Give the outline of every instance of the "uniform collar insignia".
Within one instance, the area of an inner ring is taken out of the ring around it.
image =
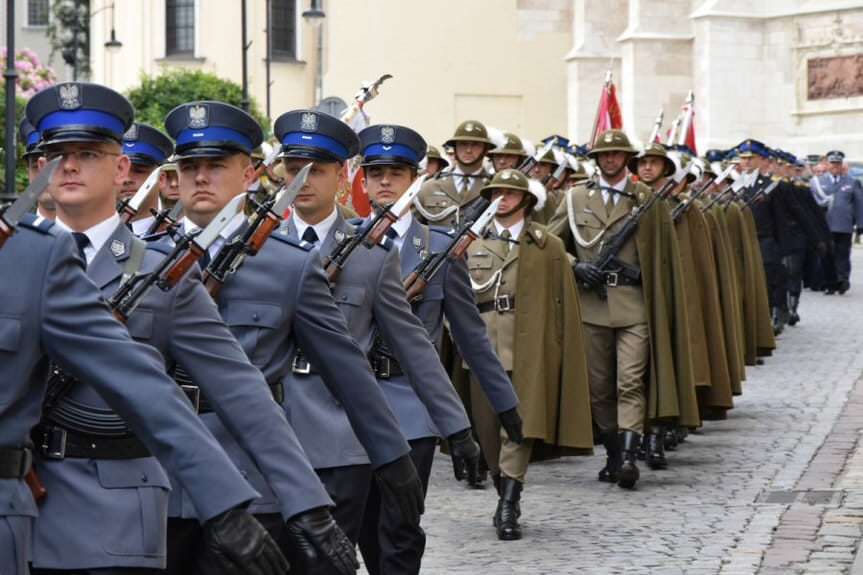
[[[412,241],[414,246],[418,251],[422,246],[422,239],[418,236],[413,236]]]
[[[110,250],[113,255],[118,258],[124,255],[126,251],[126,246],[121,240],[113,239],[109,247]]]
[[[345,238],[346,236],[344,232],[340,230],[336,230],[334,233],[334,239],[338,242],[342,242]]]

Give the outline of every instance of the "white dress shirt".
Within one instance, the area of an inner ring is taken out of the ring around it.
[[[508,230],[510,234],[511,240],[518,240],[519,237],[524,227],[524,219],[520,220],[508,228],[503,226],[496,218],[494,224],[497,236],[500,237],[504,230]]]
[[[335,222],[338,216],[337,208],[334,206],[332,213],[320,222],[316,224],[309,224],[302,220],[295,209],[292,211],[291,216],[296,227],[299,239],[302,239],[307,228],[311,226],[314,230],[318,238],[318,244],[315,245],[319,248],[319,244],[324,241],[330,229]]]
[[[133,234],[138,237],[142,237],[144,235],[155,220],[154,216],[151,215],[144,218],[137,220],[131,221],[132,230]]]
[[[607,204],[609,193],[612,197],[612,205],[616,205],[620,194],[613,193],[605,188],[610,188],[616,190],[619,192],[623,192],[626,186],[627,181],[627,177],[622,178],[620,181],[613,185],[609,184],[601,175],[599,181],[601,191],[603,198],[603,202]]]
[[[84,249],[84,255],[88,266],[101,248],[113,234],[121,223],[120,217],[118,213],[114,213],[113,215],[92,227],[82,232],[86,235],[90,242]],[[58,215],[55,221],[56,225],[62,229],[69,232],[74,232],[67,224],[65,224]]]
[[[399,220],[392,224],[391,228],[396,232],[397,236],[393,240],[396,247],[400,252],[404,243],[405,237],[412,224],[413,218],[412,213],[409,209]]]

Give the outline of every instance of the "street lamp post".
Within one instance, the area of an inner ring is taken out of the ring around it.
[[[16,120],[16,101],[15,97],[17,73],[15,67],[15,0],[7,0],[6,4],[7,26],[7,51],[6,68],[4,72],[5,86],[5,178],[5,186],[2,200],[12,200],[16,194],[15,187],[15,178],[17,155],[16,135],[17,131]]]
[[[241,105],[242,109],[248,112],[250,107],[248,88],[248,74],[247,53],[250,43],[247,42],[247,4],[246,0],[241,0],[241,18],[242,64],[242,96]]]
[[[316,79],[315,104],[319,104],[323,98],[323,21],[326,16],[322,4],[323,0],[311,0],[310,9],[303,12],[303,19],[318,30],[317,43],[317,58]]]

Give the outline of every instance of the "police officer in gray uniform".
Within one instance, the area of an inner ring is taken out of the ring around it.
[[[517,411],[518,399],[511,383],[490,344],[485,326],[476,305],[465,260],[448,260],[426,286],[418,301],[412,302],[412,311],[422,322],[434,343],[439,347],[444,336],[444,316],[449,322],[450,332],[462,356],[478,377],[489,400],[511,437],[517,442],[521,441],[521,421]],[[378,207],[394,203],[416,179],[420,161],[426,153],[427,143],[418,133],[408,127],[393,125],[376,125],[364,129],[359,135],[366,187],[374,204]],[[367,568],[372,575],[383,573],[419,573],[425,545],[425,535],[422,529],[403,524],[381,500],[378,489],[373,484],[366,510],[360,546]],[[401,370],[396,359],[388,354],[373,363],[388,363],[391,374],[379,376],[379,383],[398,418],[401,428],[411,445],[411,453],[427,491],[436,443],[440,435],[423,403],[417,395],[405,374],[392,374]],[[444,252],[453,240],[445,229],[423,226],[409,211],[389,229],[389,235],[400,255],[400,276],[405,279],[428,254]]]
[[[400,510],[400,500],[418,508],[423,497],[406,442],[363,353],[348,332],[347,325],[332,296],[317,253],[310,244],[275,232],[254,257],[247,257],[235,274],[228,276],[217,297],[220,312],[253,364],[262,371],[268,381],[281,388],[281,381],[290,370],[292,349],[299,344],[309,361],[319,368],[320,378],[307,378],[303,385],[321,385],[320,394],[329,394],[344,407],[344,413],[366,453],[391,505]],[[217,211],[248,187],[248,181],[240,181],[253,175],[249,152],[260,144],[262,133],[256,121],[242,110],[221,102],[193,102],[174,109],[165,120],[168,131],[176,140],[180,179],[180,196],[187,214],[183,226],[206,225]],[[281,531],[279,501],[247,454],[239,447],[216,416],[203,415],[208,426],[263,497],[255,502],[250,510],[274,533]],[[297,553],[298,543],[288,534],[287,556],[295,568],[305,562]],[[246,230],[244,225],[226,237],[229,243]],[[298,408],[288,401],[284,405],[291,417]],[[204,185],[212,195],[201,200],[198,194]],[[231,187],[225,175],[236,176],[238,185]],[[171,519],[169,525],[177,525],[176,535],[184,519]],[[218,171],[224,176],[218,179],[210,177]],[[220,129],[221,136],[210,135]]]
[[[440,362],[422,323],[411,313],[400,278],[398,254],[390,242],[369,250],[361,246],[353,252],[333,282],[335,300],[346,319],[350,333],[367,355],[371,355],[378,338],[391,349],[441,434],[449,440],[455,458],[469,460],[474,467],[478,462],[479,450],[472,438],[466,413]],[[294,355],[292,372],[285,380],[286,408],[305,450],[337,505],[336,518],[354,542],[359,536],[371,478],[368,456],[359,444],[340,404],[318,380],[320,369],[300,347]],[[336,209],[335,196],[343,177],[342,164],[357,152],[358,142],[356,135],[346,124],[328,115],[306,110],[288,112],[277,119],[274,131],[281,142],[286,181],[290,182],[310,160],[314,163],[308,182],[295,200],[293,212],[284,226],[289,235],[316,246],[325,259],[336,246],[358,231],[344,220]],[[409,523],[419,526],[418,513]]]
[[[96,287],[87,279],[71,238],[47,221],[37,225],[21,223],[17,233],[0,248],[0,273],[4,297],[0,299],[0,461],[0,574],[26,575],[32,519],[39,514],[33,497],[22,478],[29,472],[33,445],[27,435],[41,417],[49,356],[71,375],[89,382],[125,420],[138,438],[182,484],[195,488],[195,503],[204,526],[209,561],[221,559],[221,565],[211,563],[201,573],[233,573],[238,568],[261,574],[283,573],[287,566],[266,531],[241,508],[257,496],[189,407],[177,386],[165,374],[161,357],[151,347],[133,342],[125,328],[108,313]],[[73,487],[48,494],[48,500],[66,496],[76,509],[87,502],[89,495]],[[114,515],[99,515],[94,521],[109,523],[113,529],[128,529],[130,525],[113,523]],[[68,515],[59,518],[89,531],[90,527],[78,523],[86,518]],[[117,476],[109,473],[101,477],[108,485],[117,486]],[[117,540],[86,542],[91,547]],[[130,569],[102,573],[134,573]],[[160,468],[153,480],[165,477]]]
[[[844,153],[837,150],[827,152],[828,171],[810,182],[810,187],[816,200],[824,197],[827,208],[827,219],[833,242],[833,269],[828,266],[825,289],[825,293],[830,295],[836,292],[843,294],[850,288],[851,254],[852,237],[855,229],[863,228],[863,188],[858,180],[844,173]]]
[[[118,569],[153,570],[165,566],[167,512],[170,483],[165,472],[123,420],[85,378],[55,397],[34,432],[41,476],[49,493],[34,530],[33,563],[35,568],[57,570]],[[331,504],[259,370],[252,366],[222,320],[200,281],[197,267],[174,290],[151,289],[128,319],[127,328],[132,337],[157,349],[170,364],[180,364],[209,399],[214,410],[261,467],[275,489],[282,493],[282,517],[301,529],[316,548],[326,547],[331,553],[321,553],[322,559],[342,563],[344,553],[352,559],[352,551],[325,508]],[[62,158],[51,191],[58,207],[56,225],[71,232],[87,265],[87,274],[108,299],[117,290],[124,276],[155,271],[170,246],[144,243],[134,237],[115,211],[115,187],[128,170],[128,159],[120,154],[120,140],[132,117],[132,107],[123,96],[101,85],[69,83],[45,90],[29,101],[26,114],[42,134],[42,146],[47,158]],[[201,548],[193,549],[189,569],[193,569]]]

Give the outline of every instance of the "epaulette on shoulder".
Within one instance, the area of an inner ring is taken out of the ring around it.
[[[27,214],[19,221],[19,225],[32,230],[48,235],[53,235],[54,221],[49,219],[39,217],[35,214]]]
[[[307,252],[312,250],[314,246],[310,243],[304,241],[293,237],[288,234],[286,230],[277,230],[270,235],[270,238],[302,250]]]

